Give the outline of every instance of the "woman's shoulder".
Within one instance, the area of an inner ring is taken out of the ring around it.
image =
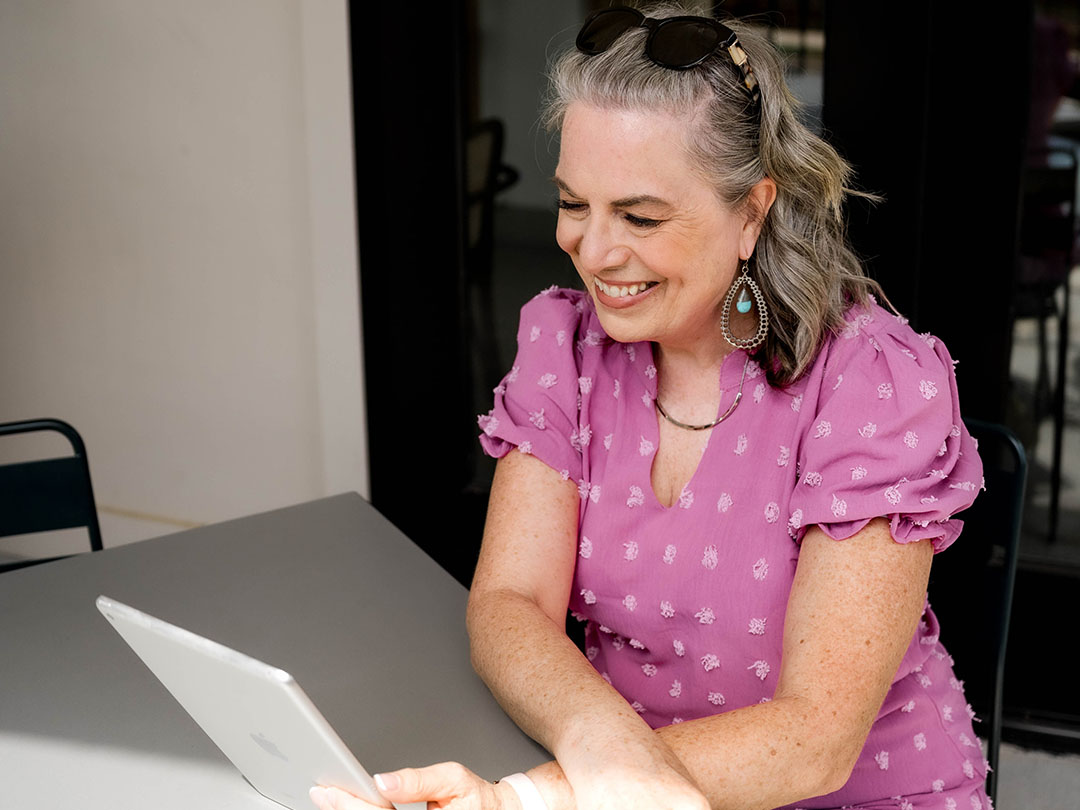
[[[527,302],[521,309],[517,338],[519,353],[530,348],[535,352],[570,352],[580,360],[589,352],[602,354],[613,346],[618,346],[603,330],[591,298],[583,291],[553,286],[540,292]]]
[[[959,401],[954,362],[943,342],[929,333],[917,333],[903,317],[872,301],[851,307],[846,314],[845,326],[831,335],[816,363],[811,383],[819,412],[829,412],[833,417],[859,421],[864,437],[889,425],[909,440],[922,429],[935,436],[942,431],[955,432],[960,424]]]
[[[603,335],[591,300],[587,294],[579,290],[551,286],[534,295],[521,309],[519,342],[523,331],[530,341],[534,341],[541,335],[556,330],[565,330],[582,331],[582,328],[597,330],[599,335]]]
[[[560,287],[553,285],[535,294],[521,309],[523,317],[527,315],[542,320],[580,320],[585,312],[587,297],[583,291]]]
[[[953,362],[943,342],[929,334],[918,334],[903,318],[872,302],[849,309],[844,326],[829,337],[808,382],[804,441],[800,444],[799,466],[802,472],[792,502],[801,527],[815,523],[836,539],[847,538],[873,517],[890,517],[894,539],[903,542],[931,537],[939,551],[959,533],[959,524],[948,524],[949,516],[969,506],[981,482],[981,465],[973,443],[963,426]]]
[[[601,329],[590,299],[581,291],[551,287],[536,295],[522,307],[517,339],[518,347],[513,366],[494,390],[495,397],[493,410],[477,419],[482,432],[481,441],[488,454],[501,458],[514,445],[522,452],[535,455],[554,469],[579,479],[581,467],[580,412],[582,398],[592,385],[592,369],[598,368],[596,348],[612,343]]]
[[[931,334],[916,332],[904,316],[886,309],[871,296],[867,302],[852,305],[845,314],[843,327],[830,334],[826,340],[817,364],[823,372],[836,370],[841,366],[859,365],[874,366],[881,365],[888,366],[891,375],[905,377],[927,373],[945,374],[952,377],[954,363],[943,342]]]

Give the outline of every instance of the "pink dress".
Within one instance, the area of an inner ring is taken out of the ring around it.
[[[784,616],[804,531],[816,523],[834,540],[849,538],[875,516],[889,517],[894,539],[902,543],[930,538],[938,552],[957,538],[961,524],[949,516],[971,504],[982,483],[981,461],[960,417],[952,361],[940,340],[915,333],[903,320],[876,305],[850,311],[847,329],[828,340],[809,372],[785,391],[769,387],[760,368],[740,350],[729,355],[721,369],[722,410],[731,403],[747,365],[741,405],[712,432],[698,468],[672,507],[661,506],[651,488],[651,468],[657,445],[656,372],[650,343],[618,344],[605,335],[588,295],[552,287],[522,308],[516,363],[497,389],[494,410],[479,419],[483,448],[497,458],[513,450],[532,454],[577,483],[581,500],[578,554],[569,608],[586,623],[586,655],[595,667],[654,728],[771,700],[779,674]],[[799,807],[941,808],[945,810],[990,810],[984,789],[985,763],[965,698],[938,637],[938,622],[928,605],[849,782],[834,794],[800,802]]]

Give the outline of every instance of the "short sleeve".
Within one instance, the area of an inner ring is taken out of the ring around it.
[[[583,295],[577,292],[552,288],[535,297],[522,308],[517,337],[518,351],[512,368],[495,389],[494,407],[489,413],[478,417],[481,445],[486,453],[500,459],[513,449],[533,455],[567,477],[578,480],[582,473],[581,444],[578,433],[579,415],[579,356],[577,347],[583,308]]]
[[[951,516],[971,505],[982,484],[982,466],[977,450],[961,419],[953,363],[943,343],[930,335],[918,335],[899,318],[876,306],[853,315],[845,332],[830,339],[820,381],[817,405],[800,443],[798,478],[791,500],[792,526],[798,526],[797,541],[808,526],[818,524],[832,539],[843,540],[855,534],[876,516],[889,519],[894,540],[903,543],[931,539],[937,552],[954,542],[963,524]]]

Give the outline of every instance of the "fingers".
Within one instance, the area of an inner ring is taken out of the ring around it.
[[[458,799],[466,799],[471,803],[467,806],[481,807],[485,798],[491,798],[492,785],[458,763],[447,762],[419,769],[408,768],[376,775],[375,781],[380,793],[387,799],[395,802],[406,803],[427,801],[436,802]],[[374,810],[375,806],[336,788],[315,787],[311,790],[310,797],[319,810]]]
[[[433,801],[468,795],[487,783],[459,763],[446,762],[419,769],[408,768],[376,775],[375,779],[381,793],[390,800],[400,802]]]

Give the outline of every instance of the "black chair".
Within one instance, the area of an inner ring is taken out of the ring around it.
[[[977,441],[984,468],[986,491],[979,494],[973,506],[959,515],[964,522],[963,532],[957,543],[935,558],[930,577],[929,598],[942,627],[942,642],[955,660],[955,675],[965,683],[965,692],[979,721],[975,729],[986,739],[991,770],[986,781],[990,799],[996,799],[998,757],[1001,739],[1004,667],[1018,553],[1027,470],[1026,454],[1016,435],[1003,426],[967,418],[967,429]]]
[[[85,445],[75,428],[61,420],[41,419],[0,424],[0,436],[50,431],[61,433],[71,444],[74,454],[70,456],[43,459],[0,465],[0,537],[80,527],[87,527],[92,552],[103,548]],[[51,557],[16,561],[0,564],[0,572],[37,564],[59,558]]]

